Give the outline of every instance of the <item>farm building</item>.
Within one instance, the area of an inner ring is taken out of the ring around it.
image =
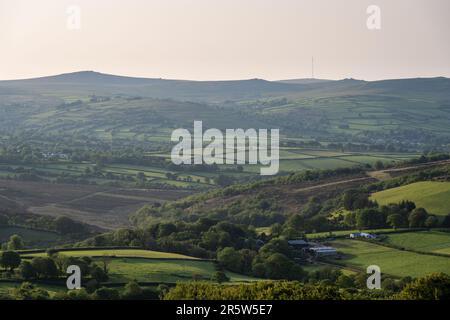
[[[306,248],[310,246],[310,245],[311,244],[304,240],[288,240],[289,247],[290,246],[294,248]]]
[[[377,238],[377,236],[369,233],[360,232],[362,233],[352,233],[350,234],[350,238],[354,239],[357,238],[375,239]]]
[[[317,247],[309,248],[309,252],[313,253],[316,257],[333,256],[337,255],[337,251],[335,248],[331,247],[321,246],[322,247]]]

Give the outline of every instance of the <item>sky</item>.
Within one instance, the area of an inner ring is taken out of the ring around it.
[[[444,0],[170,0],[0,0],[0,79],[18,79],[87,70],[113,74],[156,78],[211,80],[262,78],[272,80],[299,78],[310,78],[312,74],[311,61],[314,56],[314,77],[330,79],[353,78],[371,80],[394,78],[450,76],[450,1]],[[369,5],[375,5],[380,9],[379,22],[380,29],[368,29],[367,22],[373,12],[367,13]]]

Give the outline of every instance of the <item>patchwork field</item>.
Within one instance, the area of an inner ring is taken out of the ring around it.
[[[408,185],[390,189],[375,193],[371,197],[372,200],[376,200],[379,204],[384,205],[392,203],[398,203],[404,200],[409,200],[415,202],[416,206],[425,208],[429,213],[437,215],[446,215],[450,213],[450,182],[444,182],[427,181],[414,183]]]
[[[343,258],[339,260],[330,260],[337,263],[346,265],[350,267],[355,267],[364,270],[371,265],[378,265],[381,269],[382,273],[400,277],[410,276],[413,277],[419,277],[429,273],[438,272],[450,273],[450,258],[445,257],[419,254],[411,252],[399,250],[382,246],[375,244],[362,241],[345,239],[333,241],[332,245],[338,249],[338,251],[344,254]]]
[[[76,220],[107,229],[125,226],[129,225],[128,215],[145,205],[157,202],[162,203],[169,200],[174,200],[192,194],[192,191],[186,190],[128,189],[114,187],[70,184],[57,184],[42,182],[0,180],[0,198],[28,209],[33,213],[54,216],[64,215]]]
[[[347,167],[351,167],[368,164],[372,165],[379,161],[385,163],[389,163],[401,161],[414,158],[418,156],[417,154],[399,153],[395,154],[379,153],[371,153],[343,152],[321,149],[314,149],[287,147],[282,147],[280,150],[280,172],[293,172],[305,170],[322,169],[333,169]],[[257,165],[244,165],[244,172],[259,172],[259,166]]]

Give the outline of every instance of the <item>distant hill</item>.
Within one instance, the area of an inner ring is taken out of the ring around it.
[[[26,132],[36,134],[35,138],[46,144],[49,138],[63,140],[65,144],[83,146],[87,134],[92,142],[110,144],[111,137],[122,144],[156,145],[167,146],[170,130],[179,127],[190,127],[194,120],[203,120],[207,128],[279,128],[285,137],[314,139],[325,142],[394,146],[403,150],[420,151],[427,149],[448,150],[450,133],[450,79],[441,77],[369,81],[354,79],[331,80],[315,79],[294,79],[282,81],[269,81],[261,79],[219,81],[199,81],[128,77],[100,73],[92,71],[77,72],[31,79],[0,81],[0,134],[8,135]]]
[[[278,82],[282,83],[297,84],[314,84],[327,82],[336,81],[334,80],[321,79],[309,78],[304,78],[300,79],[293,79],[279,80]]]
[[[450,97],[450,78],[423,78],[374,81],[367,81],[351,79],[336,80],[316,79],[292,79],[277,81],[269,81],[261,79],[218,81],[205,81],[175,80],[156,78],[144,78],[120,76],[90,71],[77,72],[31,79],[0,81],[0,93],[18,89],[41,93],[60,91],[89,92],[95,92],[101,94],[126,94],[157,98],[168,98],[195,101],[218,102],[230,100],[258,99],[287,96],[310,96],[321,95],[330,96],[346,94],[358,95],[370,93],[399,95],[408,94],[428,94]]]
[[[450,79],[443,77],[438,77],[434,78],[420,78],[402,79],[386,80],[367,82],[364,87],[388,94],[424,94],[432,96],[436,98],[438,96],[448,98],[450,97]]]
[[[83,71],[52,76],[31,79],[0,81],[0,88],[17,88],[28,89],[34,92],[66,91],[71,90],[76,92],[83,91],[93,91],[104,94],[126,94],[157,98],[169,98],[196,101],[207,101],[214,102],[228,100],[250,99],[274,96],[279,96],[307,89],[303,85],[272,82],[260,79],[220,81],[200,81],[141,78],[111,75],[90,71]]]
[[[86,84],[109,85],[138,85],[149,84],[168,80],[122,76],[108,74],[92,71],[79,71],[81,72],[64,73],[64,74],[49,76],[27,79],[3,81],[1,83],[14,85],[19,84],[27,85],[36,84]]]

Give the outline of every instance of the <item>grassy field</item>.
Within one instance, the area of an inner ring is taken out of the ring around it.
[[[384,241],[387,243],[392,244],[403,247],[407,249],[410,249],[422,251],[439,253],[448,254],[450,255],[450,233],[433,231],[419,231],[421,232],[416,232],[396,234],[389,234]]]
[[[178,281],[203,280],[209,280],[216,270],[213,262],[206,261],[184,260],[177,261],[175,260],[152,260],[137,258],[130,259],[128,258],[115,258],[109,265],[111,282],[126,282],[131,280],[135,280],[139,282],[150,282],[173,283]],[[228,276],[232,282],[239,282],[254,281],[258,279],[227,272]]]
[[[346,239],[333,241],[332,245],[338,249],[338,251],[344,254],[344,258],[334,262],[365,270],[369,265],[376,265],[380,267],[382,272],[391,275],[401,277],[409,276],[414,277],[418,277],[435,272],[439,272],[450,273],[450,258],[437,256],[425,255],[386,247],[371,243],[355,240]]]
[[[111,249],[99,250],[95,249],[93,250],[71,251],[60,252],[61,254],[71,256],[89,256],[95,259],[99,257],[106,256],[112,257],[108,266],[110,271],[110,282],[124,283],[133,280],[141,282],[174,283],[178,281],[185,281],[197,279],[206,280],[210,280],[216,269],[214,261],[204,261],[189,256],[173,253],[134,249]],[[232,282],[239,282],[256,281],[258,279],[230,272],[226,272]],[[36,253],[32,254],[23,254],[28,257],[46,256],[46,253]]]
[[[80,257],[84,256],[97,257],[101,256],[116,257],[125,257],[142,258],[165,259],[185,259],[196,260],[197,258],[192,257],[180,254],[164,252],[146,250],[132,249],[109,249],[105,250],[91,250],[69,251],[61,251],[60,254],[68,256]],[[35,253],[33,254],[26,254],[26,256],[36,257],[37,256],[46,256],[46,253]]]
[[[372,200],[376,200],[379,204],[384,205],[392,203],[398,203],[404,200],[409,200],[415,202],[416,206],[425,208],[429,213],[437,215],[446,215],[450,213],[450,182],[436,182],[427,181],[414,183],[408,185],[390,189],[375,193],[371,197]]]

